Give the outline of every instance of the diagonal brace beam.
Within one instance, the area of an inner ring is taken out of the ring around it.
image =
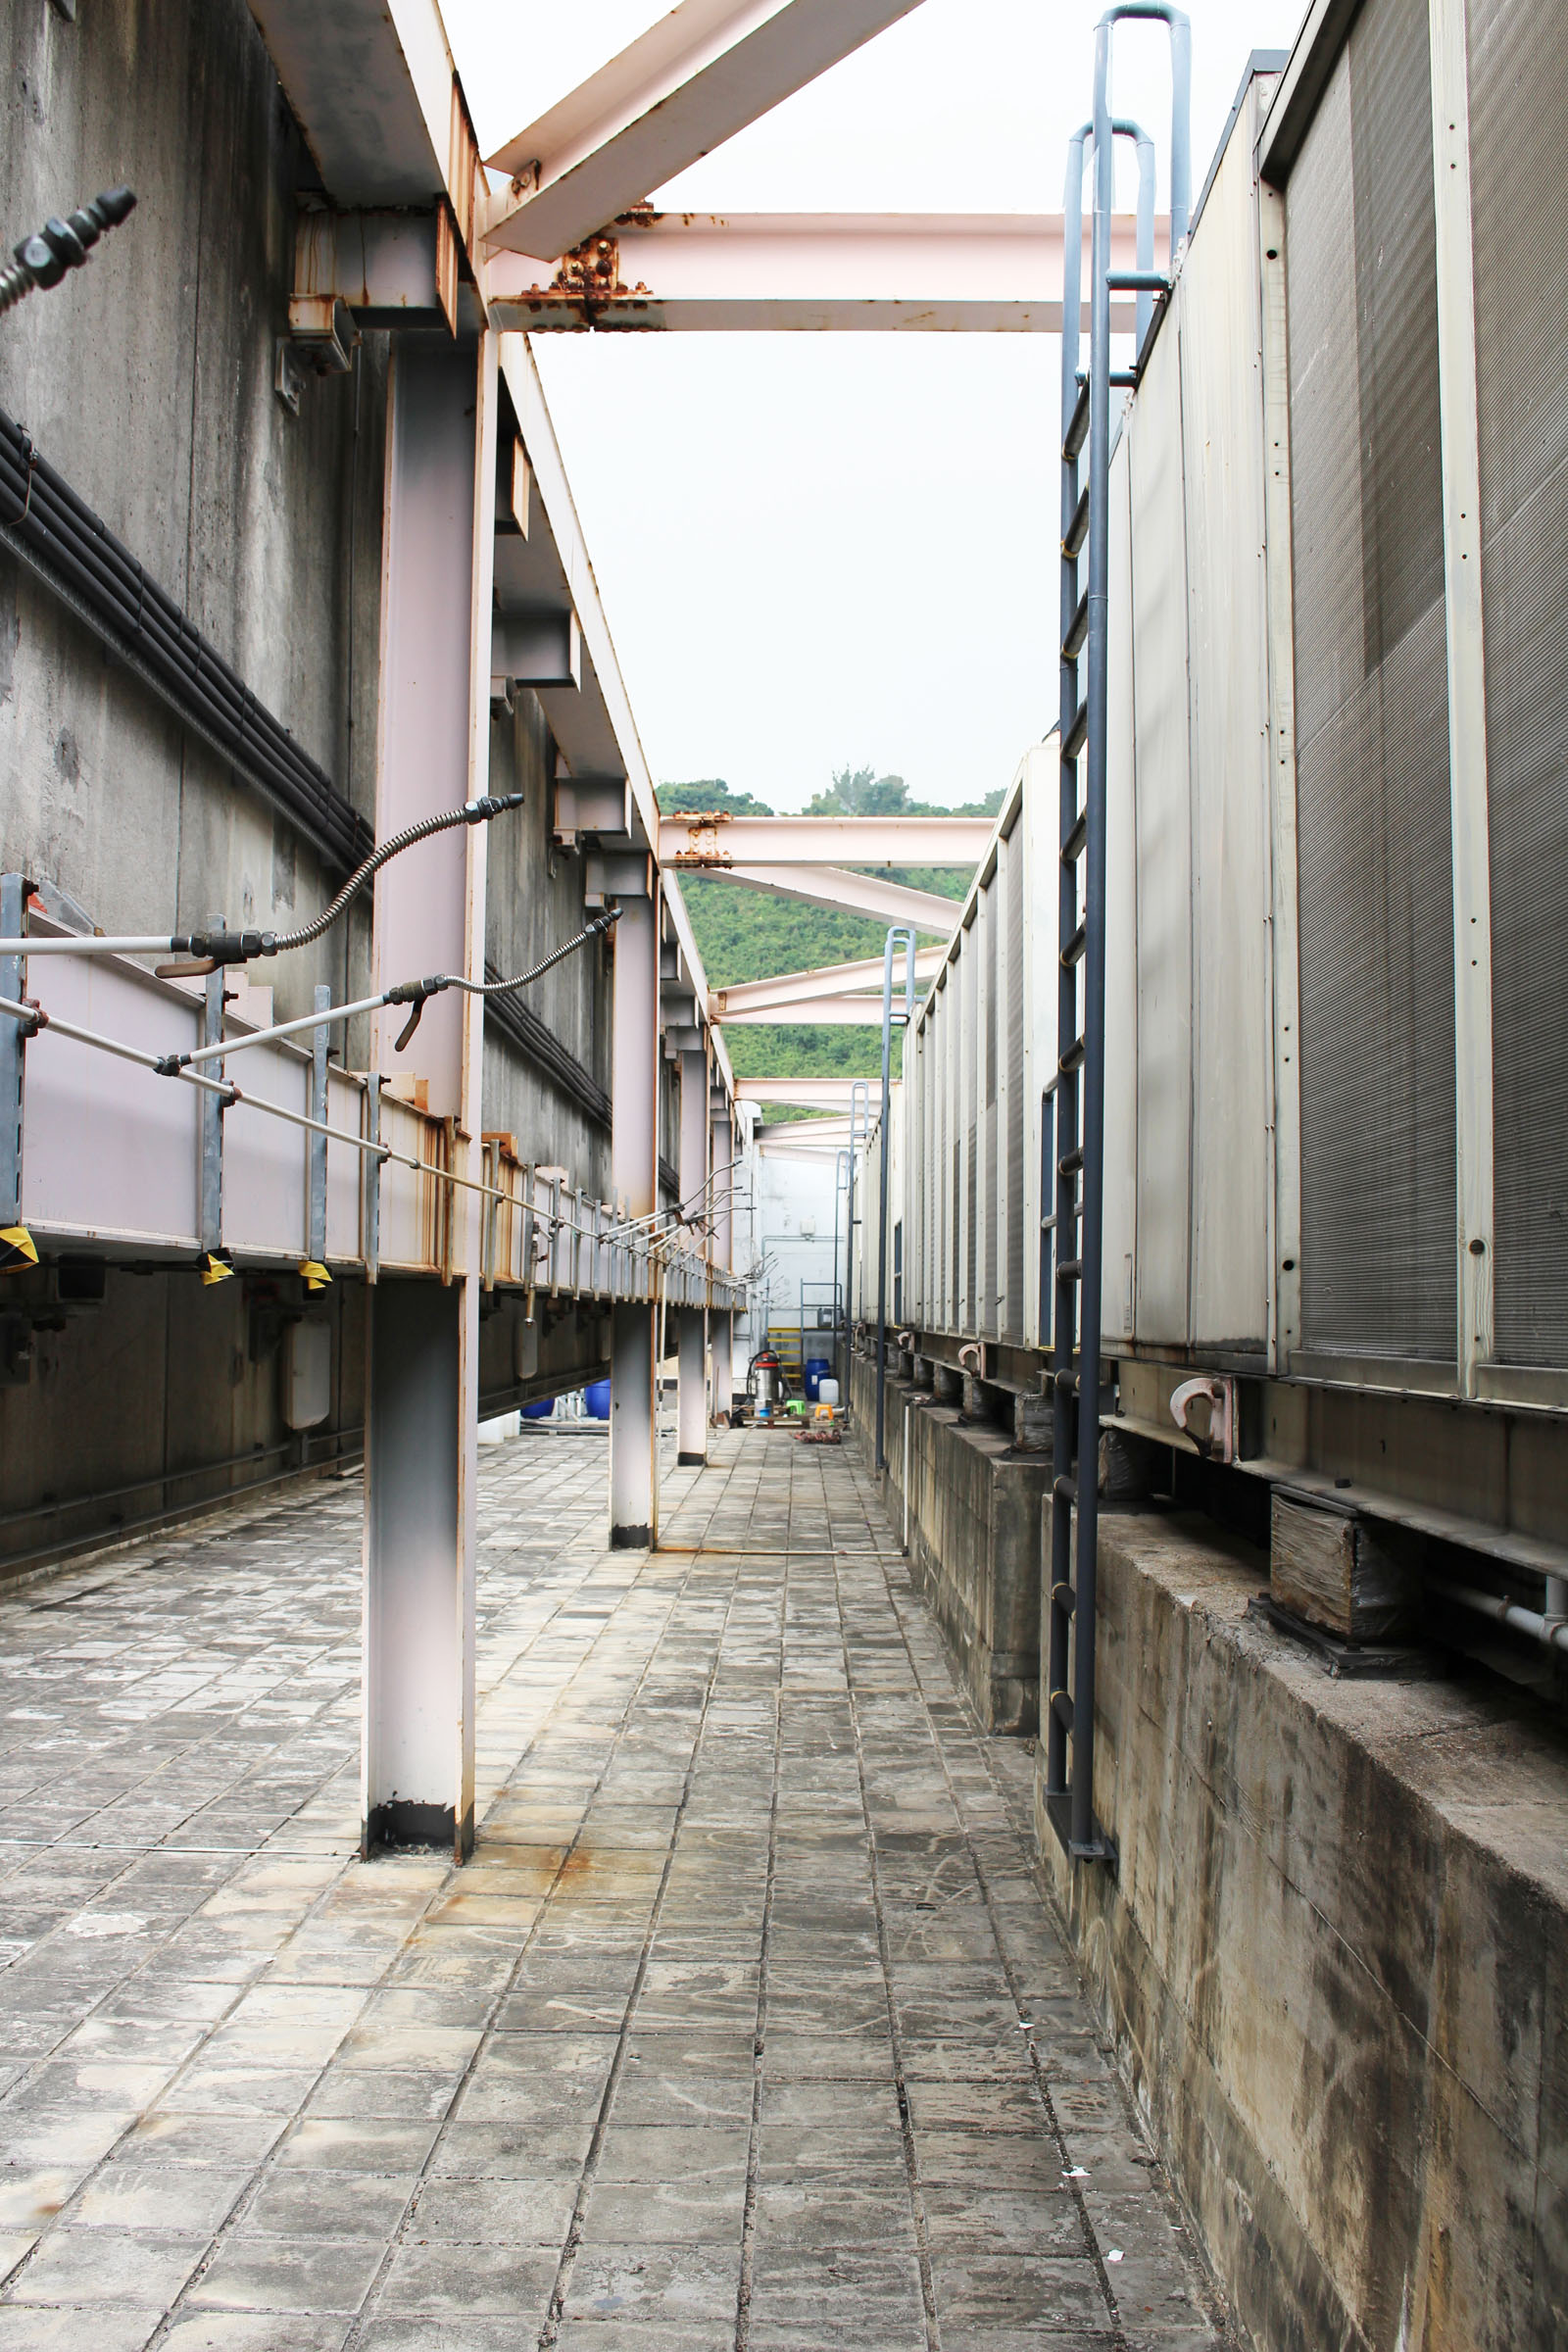
[[[514,192],[491,216],[487,240],[510,250],[553,256],[566,252],[912,10],[917,0],[683,0],[564,100],[501,148],[489,163],[513,176]]]

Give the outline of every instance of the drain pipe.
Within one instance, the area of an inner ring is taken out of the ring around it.
[[[1568,1653],[1568,1619],[1559,1614],[1544,1614],[1486,1592],[1446,1580],[1427,1578],[1426,1591],[1531,1639],[1545,1647]],[[1565,1597],[1562,1579],[1547,1578],[1547,1602]]]
[[[875,1468],[880,1472],[887,1468],[885,1448],[885,1416],[889,1176],[890,1135],[890,1074],[895,958],[901,942],[906,953],[905,1007],[899,1024],[906,1029],[914,1011],[917,949],[914,929],[906,926],[891,926],[885,941],[882,1035],[880,1169]]]

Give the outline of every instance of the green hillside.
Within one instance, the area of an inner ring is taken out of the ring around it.
[[[784,899],[703,876],[689,876],[681,885],[710,986],[716,988],[854,958],[882,956],[887,927],[871,919]],[[737,1077],[840,1073],[872,1078],[880,1073],[879,1029],[790,1026],[726,1028],[724,1037]],[[949,809],[911,800],[903,779],[866,770],[838,772],[829,791],[813,796],[807,814],[996,814],[1004,794]],[[737,815],[775,813],[751,794],[733,793],[721,779],[661,785],[658,796],[664,811],[723,811]],[[972,869],[874,868],[881,877],[961,902],[968,890]],[[895,1075],[902,1039],[894,1038]]]

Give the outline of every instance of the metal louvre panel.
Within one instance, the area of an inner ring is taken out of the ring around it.
[[[1568,12],[1559,0],[1470,0],[1469,60],[1492,896],[1494,1097],[1494,1350],[1505,1364],[1568,1365],[1568,212],[1560,198],[1568,171]]]
[[[964,1329],[977,1329],[980,1319],[977,1309],[977,1261],[978,1240],[977,1200],[978,1187],[978,1136],[975,1124],[971,1121],[967,1131],[966,1173],[965,1298],[961,1322]]]
[[[1008,1003],[1005,1007],[1007,1097],[1005,1151],[1005,1194],[1007,1204],[1007,1224],[1004,1339],[1022,1345],[1025,1332],[1025,1148],[1023,954],[1024,828],[1020,820],[1011,839],[1007,862],[1004,910]]]
[[[982,893],[985,942],[984,962],[985,1035],[985,1102],[993,1105],[997,1098],[999,1074],[998,1032],[998,895],[993,886]]]
[[[1452,1360],[1455,1349],[1455,1185],[1452,914],[1429,50],[1425,0],[1367,0],[1292,172],[1287,197],[1298,727],[1303,1345],[1313,1350]]]

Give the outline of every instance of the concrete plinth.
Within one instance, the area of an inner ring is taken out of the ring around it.
[[[1017,1453],[1004,1433],[982,1422],[961,1425],[956,1408],[931,1401],[906,1381],[889,1381],[886,1409],[886,1499],[890,1521],[907,1545],[911,1577],[940,1624],[952,1654],[988,1731],[1031,1734],[1039,1722],[1039,1648],[1042,1499],[1051,1476],[1050,1452]],[[852,1398],[858,1427],[866,1431],[874,1414],[875,1363],[858,1357],[852,1367]]]
[[[1503,1687],[1479,1681],[1332,1681],[1309,1653],[1245,1614],[1267,1576],[1267,1559],[1216,1537],[1212,1524],[1140,1512],[1101,1522],[1095,1810],[1119,1846],[1119,1868],[1068,1867],[1036,1800],[1041,1847],[1126,2082],[1256,2344],[1497,2352],[1561,2343],[1568,2311],[1568,1762],[1559,1726]]]

